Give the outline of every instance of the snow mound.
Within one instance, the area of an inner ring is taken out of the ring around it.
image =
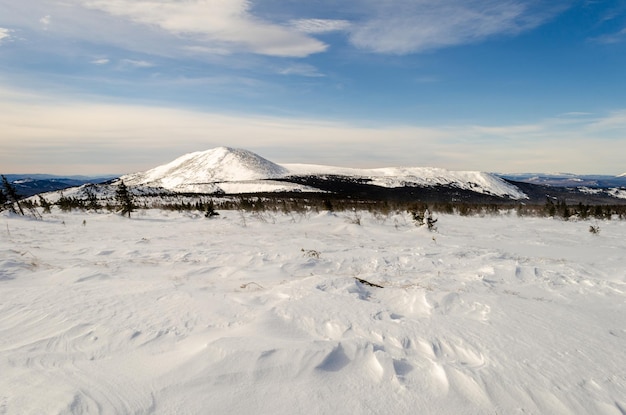
[[[252,152],[242,149],[237,149],[226,147],[219,147],[207,151],[190,153],[182,156],[169,163],[147,171],[121,177],[129,185],[146,185],[157,186],[172,190],[191,185],[206,184],[225,182],[236,182],[276,178],[284,176],[287,172],[284,168]]]

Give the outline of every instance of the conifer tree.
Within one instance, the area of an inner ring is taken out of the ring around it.
[[[9,205],[9,209],[15,213],[17,213],[15,210],[14,205],[17,205],[20,214],[24,216],[24,212],[19,202],[20,198],[14,186],[11,185],[4,175],[1,175],[2,182],[7,201]]]
[[[4,210],[6,203],[7,205],[7,200],[8,200],[2,189],[0,187],[0,211]]]
[[[43,213],[51,213],[51,203],[45,199],[45,198],[40,195],[38,195],[40,205],[43,209]]]
[[[116,198],[121,207],[121,215],[126,215],[127,214],[130,219],[131,213],[135,210],[135,206],[133,200],[132,194],[122,180],[120,183],[116,191]]]

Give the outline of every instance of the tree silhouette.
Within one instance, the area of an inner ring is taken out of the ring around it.
[[[1,175],[2,182],[6,196],[1,196],[0,198],[6,198],[5,203],[9,203],[9,208],[12,212],[17,213],[15,210],[14,205],[17,205],[20,214],[24,216],[24,212],[19,202],[20,198],[14,186],[11,185],[4,175]]]
[[[133,197],[131,193],[123,181],[120,180],[120,183],[116,191],[116,198],[121,207],[121,215],[126,215],[127,214],[130,219],[131,213],[135,210],[135,206],[133,201]]]

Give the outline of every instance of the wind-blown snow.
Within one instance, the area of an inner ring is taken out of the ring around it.
[[[168,190],[190,192],[238,191],[242,193],[248,192],[283,191],[315,191],[315,189],[294,184],[280,183],[272,183],[260,188],[260,180],[269,180],[301,175],[338,175],[370,180],[371,184],[386,187],[419,186],[433,186],[437,185],[452,186],[481,193],[520,199],[528,198],[519,189],[496,176],[488,173],[471,171],[449,171],[438,168],[395,168],[361,169],[299,164],[277,164],[247,150],[219,147],[208,151],[191,153],[178,158],[170,163],[141,173],[136,173],[122,177],[126,184],[162,187]]]
[[[55,213],[36,221],[3,213],[0,220],[0,414],[267,414],[290,413],[325,414],[585,414],[618,415],[626,413],[626,221],[599,221],[600,234],[588,233],[589,223],[541,218],[439,216],[438,234],[413,226],[405,213],[383,217],[362,214],[361,226],[352,223],[356,213],[271,215],[222,212],[218,220],[187,214],[152,210],[139,212],[131,219],[109,214]],[[385,288],[370,287],[354,278],[380,284]]]

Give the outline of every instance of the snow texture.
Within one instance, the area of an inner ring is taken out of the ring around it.
[[[605,193],[613,197],[620,199],[626,199],[626,189],[617,188],[601,189],[592,188],[584,187],[577,188],[583,193],[592,194],[601,194]]]
[[[362,213],[250,214],[223,210],[217,220],[198,215],[151,210],[138,212],[133,219],[102,213],[62,213],[55,211],[40,221],[2,213],[0,226],[0,414],[418,414],[584,414],[621,415],[626,411],[626,221],[595,222],[602,232],[588,233],[589,223],[542,218],[438,216],[438,234],[412,224],[407,213],[384,216]],[[353,215],[363,215],[358,226]],[[383,286],[373,287],[357,279]]]
[[[135,186],[139,185],[159,187],[180,192],[206,192],[247,193],[281,191],[313,191],[317,190],[308,187],[284,182],[262,183],[262,181],[292,176],[315,175],[337,175],[370,180],[371,184],[384,187],[425,186],[445,185],[491,195],[510,197],[514,199],[524,199],[528,197],[516,187],[496,176],[488,173],[469,171],[449,171],[438,168],[399,168],[357,169],[315,165],[293,164],[278,165],[250,151],[225,147],[219,147],[208,151],[191,153],[180,157],[168,164],[143,172],[121,177],[127,185]]]

